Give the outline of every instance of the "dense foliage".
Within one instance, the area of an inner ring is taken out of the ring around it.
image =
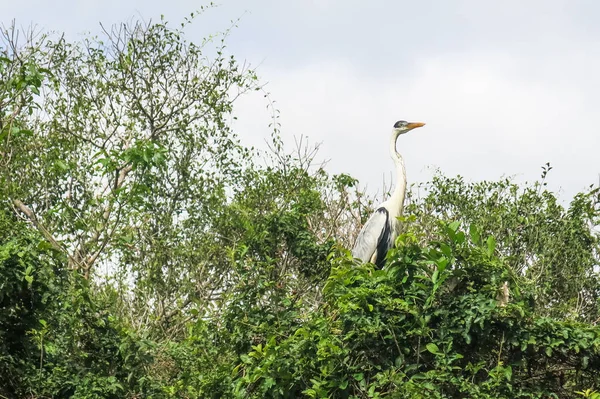
[[[229,126],[236,96],[250,90],[262,90],[255,74],[225,53],[224,34],[198,45],[185,40],[185,29],[195,15],[176,29],[164,22],[119,26],[76,43],[45,35],[29,35],[23,44],[9,28],[0,48],[0,397],[113,398],[131,397],[348,398],[544,398],[597,397],[600,375],[599,241],[600,197],[598,187],[577,195],[566,209],[545,186],[546,168],[541,182],[520,186],[508,180],[474,183],[440,175],[409,194],[401,235],[383,270],[352,260],[347,249],[373,205],[349,175],[330,176],[315,160],[317,150],[302,142],[291,152],[281,140],[275,116],[269,151],[246,148]]]
[[[521,187],[507,179],[495,182],[466,183],[462,177],[448,178],[438,175],[429,183],[421,185],[416,192],[423,191],[427,193],[422,199],[412,195],[414,202],[406,207],[413,218],[408,221],[407,228],[426,241],[436,237],[439,229],[438,220],[460,220],[465,227],[474,224],[486,235],[493,235],[497,242],[497,250],[509,267],[527,283],[540,314],[562,318],[591,322],[600,321],[600,283],[598,271],[600,248],[597,231],[594,227],[600,225],[600,191],[592,186],[588,192],[577,194],[565,210],[556,196],[545,189],[545,180],[551,167],[547,164],[542,168],[542,181]]]
[[[446,226],[447,235],[443,241],[420,247],[412,235],[403,235],[385,270],[373,270],[372,265],[356,267],[350,259],[338,258],[324,287],[324,299],[318,310],[310,314],[291,331],[268,336],[245,355],[240,356],[242,363],[237,370],[243,375],[237,389],[252,397],[296,397],[304,394],[309,397],[380,397],[431,398],[440,397],[526,398],[555,396],[565,397],[577,386],[598,386],[600,329],[571,322],[553,320],[536,315],[521,291],[518,280],[503,261],[496,257],[493,238],[484,240],[474,226],[469,236],[457,229],[457,223]],[[512,289],[510,302],[503,307],[498,294],[505,280]]]

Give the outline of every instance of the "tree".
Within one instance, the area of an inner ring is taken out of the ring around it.
[[[254,73],[224,54],[224,42],[217,43],[212,57],[207,56],[209,41],[198,46],[183,39],[183,28],[192,21],[193,15],[179,28],[172,30],[164,19],[158,23],[123,25],[104,31],[103,39],[87,38],[81,43],[69,43],[63,37],[56,40],[44,37],[40,43],[12,53],[17,61],[34,53],[52,74],[42,88],[40,111],[26,119],[27,129],[3,142],[6,163],[2,171],[2,198],[8,198],[18,214],[35,226],[55,248],[68,256],[70,269],[79,271],[87,278],[102,264],[105,273],[126,276],[123,281],[135,281],[137,305],[146,313],[146,304],[153,303],[153,310],[159,318],[175,308],[182,286],[191,288],[209,280],[218,265],[202,266],[197,253],[204,251],[200,245],[213,217],[221,211],[228,182],[241,172],[243,161],[251,154],[241,146],[226,124],[233,102],[239,94],[258,87]]]
[[[406,212],[409,216],[404,227],[426,241],[437,238],[440,230],[439,221],[460,221],[465,228],[473,224],[482,235],[493,235],[498,253],[504,257],[515,274],[525,277],[523,283],[529,286],[539,313],[549,316],[591,322],[596,322],[600,317],[600,309],[597,299],[600,295],[600,277],[596,268],[600,265],[600,235],[595,227],[600,225],[600,188],[591,186],[589,192],[577,193],[566,210],[560,203],[556,195],[546,189],[544,180],[551,166],[545,165],[541,181],[530,185],[518,185],[506,179],[495,182],[488,181],[468,183],[461,177],[449,178],[439,174],[430,182],[424,184],[411,192]],[[424,197],[418,197],[415,192],[425,192]]]

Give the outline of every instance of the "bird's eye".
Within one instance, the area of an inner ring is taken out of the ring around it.
[[[398,121],[394,124],[394,128],[400,128],[406,126],[408,122],[406,121],[400,120],[402,121]]]

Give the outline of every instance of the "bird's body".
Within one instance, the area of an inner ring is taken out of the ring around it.
[[[390,148],[390,154],[396,165],[397,179],[397,183],[394,191],[391,197],[386,201],[379,205],[375,211],[367,221],[359,233],[352,252],[353,257],[360,259],[364,262],[370,262],[376,265],[380,268],[384,267],[387,253],[393,246],[399,230],[398,218],[402,213],[406,187],[406,176],[403,159],[396,149],[396,141],[399,135],[403,134],[415,128],[423,126],[425,123],[410,123],[403,121],[398,121],[394,126],[391,139]]]

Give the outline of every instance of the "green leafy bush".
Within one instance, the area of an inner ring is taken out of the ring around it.
[[[592,186],[588,191],[577,194],[571,201],[568,207],[564,207],[556,194],[547,190],[544,181],[551,167],[547,165],[543,171],[542,180],[533,184],[517,184],[507,179],[498,181],[468,182],[461,176],[452,178],[437,174],[432,181],[413,188],[406,211],[409,216],[405,223],[405,229],[417,235],[423,243],[439,237],[439,221],[460,221],[464,229],[473,223],[484,235],[492,235],[497,243],[497,250],[511,270],[524,277],[523,283],[528,285],[529,291],[539,313],[556,318],[592,322],[600,319],[600,275],[597,268],[600,263],[600,236],[594,226],[600,226],[600,188]],[[421,197],[416,193],[425,193]]]
[[[457,223],[446,227],[446,239],[424,246],[418,245],[414,236],[402,235],[386,269],[376,271],[370,264],[357,266],[347,257],[335,257],[332,272],[324,287],[324,301],[318,308],[304,314],[304,320],[288,330],[276,330],[240,357],[235,392],[239,397],[327,397],[350,398],[370,397],[429,398],[463,397],[504,398],[574,397],[574,390],[595,386],[600,382],[597,370],[600,365],[600,329],[583,324],[557,321],[536,315],[530,305],[520,279],[496,253],[493,238],[483,239],[473,226],[470,236],[457,229]],[[499,303],[498,294],[505,280],[510,288],[510,299],[505,307]]]

